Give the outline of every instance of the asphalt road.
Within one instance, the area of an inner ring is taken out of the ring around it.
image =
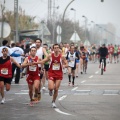
[[[100,70],[98,67],[98,63],[89,63],[87,73],[82,75],[80,73],[79,76],[75,81],[75,87],[69,86],[68,85],[68,80],[67,75],[65,75],[60,88],[58,98],[56,102],[57,108],[55,108],[55,109],[51,107],[51,102],[52,98],[48,95],[48,90],[44,91],[42,91],[42,98],[40,102],[33,107],[28,106],[29,101],[28,90],[27,84],[24,78],[20,80],[20,84],[18,85],[12,84],[11,89],[10,91],[6,93],[6,103],[2,105],[1,103],[0,106],[0,120],[53,120],[104,120],[120,120],[120,64],[108,64],[107,67],[107,71],[103,74],[105,75],[100,75]],[[46,83],[46,88],[47,86],[47,81]]]

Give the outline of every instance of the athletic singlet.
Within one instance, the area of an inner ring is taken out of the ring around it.
[[[6,56],[8,57],[5,59],[2,58],[4,57],[0,57],[0,76],[6,78],[12,78],[12,64],[10,60],[10,56]]]
[[[63,76],[62,69],[62,61],[61,63],[62,59],[61,61],[61,55],[60,53],[58,57],[56,57],[55,58],[54,53],[52,53],[50,63],[50,67],[48,71],[48,76],[56,77],[61,76]]]
[[[32,75],[38,75],[39,73],[38,65],[31,65],[33,66],[28,66],[27,69],[27,74]],[[34,56],[36,57],[33,59],[29,56],[28,57],[28,62],[37,62],[38,60],[38,56]]]
[[[115,47],[111,46],[109,48],[110,53],[113,54],[114,50],[114,48]]]
[[[118,53],[120,53],[120,45],[118,48]]]
[[[76,52],[73,53],[75,54],[71,54],[69,51],[68,55],[68,59],[69,59],[68,65],[71,67],[74,67],[75,65]]]
[[[38,49],[37,50],[36,56],[37,56],[42,59],[43,57],[43,47],[41,47]],[[40,64],[37,66],[41,67],[41,64]]]

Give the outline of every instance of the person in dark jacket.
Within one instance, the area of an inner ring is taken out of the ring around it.
[[[106,71],[106,58],[108,54],[108,50],[106,46],[105,45],[104,43],[99,49],[100,61],[99,69],[100,67],[101,69],[101,64],[103,58],[104,61],[104,71]]]

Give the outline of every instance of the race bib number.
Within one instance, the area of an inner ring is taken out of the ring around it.
[[[60,70],[60,64],[58,63],[53,63],[52,68],[52,70]]]
[[[36,71],[37,67],[35,66],[29,66],[29,71]]]
[[[6,75],[8,75],[8,69],[6,68],[2,68],[1,70],[1,74]]]
[[[70,58],[69,66],[72,67],[74,67],[75,61],[75,59],[74,58]]]

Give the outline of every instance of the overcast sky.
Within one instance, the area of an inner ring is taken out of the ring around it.
[[[67,10],[66,14],[71,18],[69,19],[73,19],[74,13],[74,12],[69,9],[72,8],[76,9],[76,19],[80,21],[81,23],[84,19],[83,20],[82,15],[84,15],[88,18],[89,22],[92,21],[93,21],[98,24],[102,24],[113,23],[117,28],[117,33],[120,33],[120,13],[119,15],[120,7],[120,0],[104,0],[104,2],[103,3],[99,2],[102,0],[75,0],[69,7]],[[46,18],[48,11],[47,6],[48,8],[48,0],[19,0],[19,6],[21,6],[26,12],[26,14],[28,14],[32,16],[37,16],[41,19]],[[56,0],[56,6],[57,6],[61,7],[56,11],[58,12],[62,14],[63,14],[64,10],[67,5],[71,0]],[[6,9],[14,10],[14,0],[6,0]],[[3,1],[4,0],[0,0],[2,3]]]

